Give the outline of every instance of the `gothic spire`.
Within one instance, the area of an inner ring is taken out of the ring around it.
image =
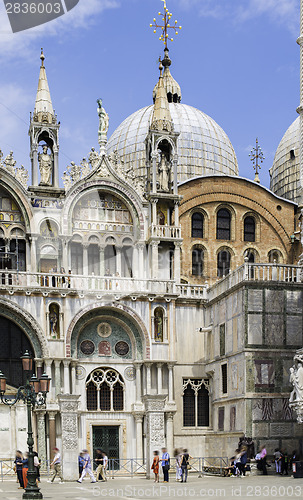
[[[44,63],[45,57],[42,48],[40,57],[41,61],[39,79],[34,112],[34,116],[38,122],[45,122],[52,123],[55,116],[51,99],[45,68]]]
[[[172,132],[173,130],[173,124],[170,112],[169,107],[166,90],[164,86],[164,81],[162,72],[163,70],[163,65],[161,59],[159,61],[159,66],[160,74],[155,101],[152,119],[151,128],[153,130]]]

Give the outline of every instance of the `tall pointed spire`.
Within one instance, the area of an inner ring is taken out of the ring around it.
[[[167,97],[168,102],[180,103],[182,98],[181,88],[177,81],[173,77],[170,72],[171,60],[169,57],[169,50],[167,47],[163,50],[165,54],[161,64],[164,66],[163,78],[163,82]],[[153,93],[153,99],[154,103],[157,94],[158,86],[158,81],[154,88]]]
[[[41,61],[39,79],[34,112],[34,116],[38,122],[45,122],[52,123],[54,120],[54,112],[49,89],[44,63],[45,57],[42,48],[40,57]]]
[[[173,124],[169,108],[166,91],[164,86],[163,75],[162,73],[163,69],[163,64],[160,58],[159,63],[160,76],[158,84],[153,113],[151,127],[152,130],[172,132],[173,130]]]

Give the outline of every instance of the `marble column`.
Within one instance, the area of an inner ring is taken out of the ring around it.
[[[145,271],[144,260],[144,254],[145,244],[143,243],[138,243],[137,247],[138,249],[138,260],[137,264],[138,268],[138,276],[136,276],[140,279],[144,279],[145,278],[145,274],[144,269]]]
[[[104,245],[99,245],[100,264],[100,276],[104,276],[105,272],[105,263],[104,259],[105,247]]]
[[[136,429],[136,459],[139,461],[143,460],[143,435],[142,430],[143,418],[143,414],[137,414],[135,415]]]
[[[73,361],[71,363],[71,388],[70,393],[72,394],[76,394],[76,370],[77,362]]]
[[[56,411],[48,411],[49,425],[49,458],[51,462],[55,453],[53,451],[56,446]]]
[[[116,252],[116,273],[118,273],[118,276],[122,277],[122,247],[118,246],[115,246]]]
[[[162,368],[163,364],[161,363],[157,363],[157,392],[158,394],[162,394]]]
[[[54,401],[55,393],[55,386],[54,381],[52,378],[52,368],[51,370],[52,360],[50,359],[45,359],[44,362],[45,370],[44,370],[45,372],[51,380],[50,385],[50,389],[49,396],[51,401]]]
[[[36,273],[37,271],[37,250],[36,246],[37,238],[32,236],[31,238],[30,257],[31,268],[31,272]]]
[[[11,456],[14,456],[15,452],[17,448],[17,437],[16,418],[16,405],[12,405],[10,408],[10,419],[11,439]]]
[[[166,395],[146,395],[144,399],[146,411],[146,475],[149,479],[151,475],[151,463],[154,450],[160,450],[165,444],[165,436],[164,432],[165,426],[164,411]]]
[[[63,361],[64,371],[64,392],[65,394],[69,394],[71,393],[70,386],[70,372],[69,370],[70,362],[69,360],[65,360]]]
[[[174,261],[174,279],[176,283],[180,283],[181,267],[181,242],[175,242]]]
[[[59,360],[54,360],[55,368],[55,397],[62,392],[61,391],[61,373],[60,369],[61,361]]]
[[[158,246],[160,242],[158,241],[153,241],[151,244],[152,257],[151,262],[151,278],[154,279],[158,279]]]
[[[178,194],[178,183],[177,174],[178,160],[178,156],[176,153],[173,158],[173,174],[174,182],[173,191],[175,195]]]
[[[41,461],[41,471],[46,471],[47,469],[47,460],[46,437],[46,432],[45,419],[46,411],[44,410],[36,410],[37,421],[38,441],[38,450],[37,450],[39,457]]]
[[[173,371],[174,363],[168,363],[168,402],[172,402],[174,401],[173,390]]]
[[[69,395],[66,394],[58,396],[58,399],[61,416],[62,428],[62,450],[63,476],[66,481],[74,481],[78,479],[78,460],[79,446],[78,423],[78,408],[80,395]]]
[[[54,160],[53,179],[53,185],[55,188],[59,188],[59,148],[54,146],[53,150],[54,156]]]
[[[134,364],[136,371],[136,401],[137,403],[141,403],[142,401],[142,393],[141,374],[141,369],[142,363],[138,362],[135,362]]]
[[[38,186],[38,147],[35,143],[35,146],[32,147],[31,154],[30,154],[32,162],[32,185],[34,186]]]
[[[157,225],[157,207],[158,199],[153,199],[152,202],[152,223],[153,225]]]
[[[146,362],[145,364],[146,368],[146,394],[150,394],[151,392],[151,364],[150,362]]]
[[[88,276],[88,248],[89,244],[88,243],[84,243],[86,244],[83,244],[83,268],[82,273],[84,276]]]
[[[152,192],[155,193],[157,192],[157,166],[158,154],[157,152],[153,152],[151,155],[152,165]]]
[[[170,455],[172,455],[174,448],[174,443],[173,424],[173,418],[174,414],[172,412],[168,412],[167,414],[166,412],[166,434],[167,448]]]

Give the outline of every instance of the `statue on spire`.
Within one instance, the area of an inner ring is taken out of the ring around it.
[[[52,184],[51,180],[52,172],[52,159],[50,155],[48,153],[48,147],[45,143],[43,146],[43,152],[38,154],[39,167],[40,171],[41,180],[39,185],[42,186],[51,186]]]
[[[107,134],[109,126],[109,117],[104,108],[102,105],[102,99],[97,99],[98,108],[97,108],[99,119],[98,141],[100,146],[101,154],[105,154],[105,147],[107,143]]]

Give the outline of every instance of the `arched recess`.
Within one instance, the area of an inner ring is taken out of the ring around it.
[[[5,317],[11,320],[18,325],[19,328],[24,331],[24,332],[30,340],[33,347],[35,351],[35,357],[40,358],[49,358],[49,353],[48,344],[43,332],[40,326],[31,314],[11,301],[7,299],[0,299],[0,315]]]
[[[130,337],[131,337],[131,330],[133,334],[133,344],[136,348],[136,338],[141,340],[142,350],[140,353],[137,349],[133,349],[134,355],[142,359],[150,359],[150,337],[144,323],[137,313],[130,308],[122,304],[102,303],[98,302],[90,305],[78,312],[73,319],[68,327],[66,339],[66,357],[72,357],[76,356],[78,339],[84,327],[97,317],[101,320],[103,315],[107,317],[112,316],[113,320],[117,319],[118,320],[125,323]]]
[[[86,182],[85,185],[70,189],[64,205],[64,209],[62,213],[62,232],[68,234],[72,234],[72,215],[76,205],[82,197],[87,195],[90,192],[95,190],[106,193],[118,198],[126,205],[130,212],[133,220],[134,232],[134,236],[136,240],[144,237],[144,218],[141,205],[136,196],[122,185],[112,181],[100,180],[94,179],[89,182]]]
[[[26,232],[36,232],[34,227],[31,228],[31,224],[34,221],[31,206],[24,190],[23,193],[19,183],[14,181],[11,175],[7,174],[3,168],[1,171],[1,177],[0,190],[5,190],[8,194],[15,202],[23,216]]]

